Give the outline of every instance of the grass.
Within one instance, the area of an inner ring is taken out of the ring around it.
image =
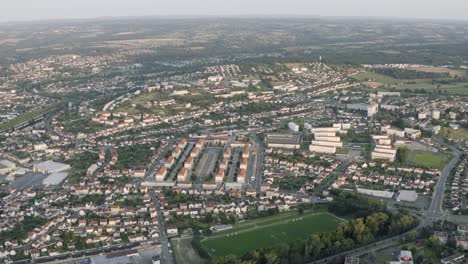
[[[220,236],[216,233],[214,237],[209,237],[202,240],[202,245],[207,249],[210,254],[220,256],[232,254],[242,255],[251,250],[259,248],[273,246],[277,244],[289,242],[300,239],[304,239],[311,233],[326,231],[332,231],[336,229],[337,225],[343,221],[332,214],[326,213],[320,213],[306,212],[300,216],[296,211],[295,214],[288,214],[288,216],[274,220],[270,219],[266,221],[261,221],[254,224],[251,223],[246,225],[241,229],[232,229]]]
[[[443,128],[443,131],[441,131],[441,134],[446,136],[449,138],[457,140],[457,139],[461,139],[468,140],[468,129],[463,128],[455,129],[457,130],[450,128]]]
[[[401,81],[394,78],[381,74],[370,72],[363,72],[365,73],[360,73],[352,77],[355,79],[359,81],[366,81],[370,80],[376,82],[384,84],[393,84],[398,83]]]
[[[292,211],[282,212],[282,213],[271,216],[258,218],[253,220],[249,220],[235,224],[232,229],[216,232],[214,235],[226,234],[241,231],[247,229],[253,228],[258,225],[263,225],[295,218],[299,215],[297,209]],[[324,213],[328,212],[326,206],[316,205],[314,209],[305,211],[303,215],[313,214],[318,213]]]
[[[409,162],[409,163],[413,165],[418,166],[425,168],[439,169],[440,170],[444,168],[449,161],[450,159],[450,155],[442,153],[436,153],[429,151],[414,150],[410,155]]]
[[[435,252],[429,248],[425,247],[425,246],[418,248],[416,247],[416,243],[410,243],[405,245],[408,249],[412,249],[416,248],[416,250],[412,251],[413,253],[413,257],[414,259],[418,257],[419,256],[423,256],[425,260],[425,262],[423,263],[434,264],[440,263],[440,261],[435,254]]]
[[[378,90],[382,91],[387,90],[390,88],[398,90],[404,90],[408,89],[412,91],[419,89],[424,89],[428,93],[435,93],[438,89],[442,93],[464,95],[468,95],[468,82],[461,82],[449,84],[441,84],[439,88],[437,84],[433,84],[431,79],[419,79],[401,80],[397,79],[381,74],[370,72],[364,72],[353,76],[354,79],[361,82],[366,82],[370,80],[372,84],[376,84],[377,87],[379,83],[383,85],[378,88],[371,90],[374,91]],[[444,78],[444,80],[450,80],[454,78]]]
[[[47,106],[41,109],[34,111],[28,112],[9,121],[0,125],[0,130],[10,129],[11,128],[15,126],[24,122],[32,120],[32,119],[41,115],[53,109],[58,107],[64,103],[64,101],[61,101],[54,103]]]

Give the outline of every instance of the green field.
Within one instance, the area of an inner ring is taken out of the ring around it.
[[[441,153],[436,153],[429,151],[414,150],[410,155],[409,161],[411,165],[420,166],[426,168],[439,169],[443,169],[449,161],[450,159],[450,155]]]
[[[53,109],[58,107],[64,103],[63,99],[60,101],[56,102],[36,111],[28,112],[9,121],[0,125],[0,130],[7,129],[9,129],[21,123],[28,121],[45,113]]]
[[[239,228],[227,230],[221,235],[218,233],[202,240],[202,244],[210,254],[218,256],[232,254],[241,255],[251,250],[259,248],[272,246],[284,242],[290,242],[299,239],[305,239],[310,233],[325,231],[333,231],[342,220],[331,214],[327,213],[323,213],[307,212],[301,215],[296,212],[287,216],[287,217],[258,222],[252,221],[253,223],[244,224],[243,228]]]
[[[442,84],[440,85],[434,84],[432,79],[412,79],[404,80],[396,79],[392,77],[372,72],[364,72],[353,76],[353,80],[354,79],[361,82],[365,82],[370,81],[384,85],[371,91],[382,91],[387,90],[390,88],[398,90],[405,90],[407,89],[412,91],[417,90],[424,89],[428,93],[438,93],[438,91],[444,94],[446,93],[451,94],[468,95],[468,82],[457,82],[449,84]],[[452,78],[443,78],[443,80],[452,80]]]
[[[370,72],[363,72],[365,73],[360,73],[352,77],[355,79],[359,81],[369,81],[369,80],[377,82],[384,84],[395,84],[400,82],[402,80],[398,80],[394,78],[381,74]]]
[[[461,139],[468,140],[468,129],[463,128],[455,129],[457,130],[450,128],[443,128],[439,134],[439,136],[445,137],[443,136],[445,136],[449,138],[457,140],[457,139]]]

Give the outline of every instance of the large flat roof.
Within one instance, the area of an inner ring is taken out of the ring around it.
[[[50,160],[48,161],[43,162],[36,164],[34,164],[33,167],[35,170],[52,171],[57,171],[69,169],[70,165],[62,163],[51,161]]]
[[[301,139],[301,135],[293,134],[268,134],[267,137],[267,144],[300,144]]]
[[[43,185],[48,186],[53,185],[57,185],[61,183],[68,175],[68,173],[62,172],[57,172],[51,174],[46,178],[42,181]]]

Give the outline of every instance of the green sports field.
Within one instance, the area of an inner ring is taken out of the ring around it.
[[[212,255],[221,256],[231,254],[241,255],[251,250],[259,248],[272,246],[284,242],[290,242],[299,239],[304,239],[311,233],[323,231],[333,231],[342,220],[331,214],[327,213],[306,213],[302,215],[297,214],[277,221],[270,221],[257,224],[253,224],[241,230],[237,229],[231,232],[220,235],[216,233],[212,236],[202,240],[202,244],[208,251]]]
[[[417,166],[421,166],[425,168],[439,169],[443,169],[449,161],[450,160],[450,156],[449,154],[439,153],[435,153],[430,151],[426,151],[414,150],[410,155],[410,164]]]

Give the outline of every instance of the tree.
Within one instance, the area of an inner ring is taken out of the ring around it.
[[[298,208],[298,212],[299,214],[303,214],[304,212],[304,205],[303,204],[299,204]]]
[[[321,251],[324,246],[320,238],[317,234],[312,234],[308,239],[306,242],[305,249],[305,254],[310,256],[315,259],[316,258],[318,258]]]
[[[234,255],[227,255],[229,256],[225,256],[217,257],[213,258],[210,263],[213,264],[239,264],[240,262],[240,260]]]
[[[407,160],[409,156],[410,150],[406,147],[401,147],[400,149],[399,147],[396,153],[396,161],[401,164],[405,163]]]
[[[375,235],[376,234],[382,234],[384,230],[385,225],[386,225],[389,218],[387,214],[379,212],[371,215],[366,218],[366,224],[370,232]]]

